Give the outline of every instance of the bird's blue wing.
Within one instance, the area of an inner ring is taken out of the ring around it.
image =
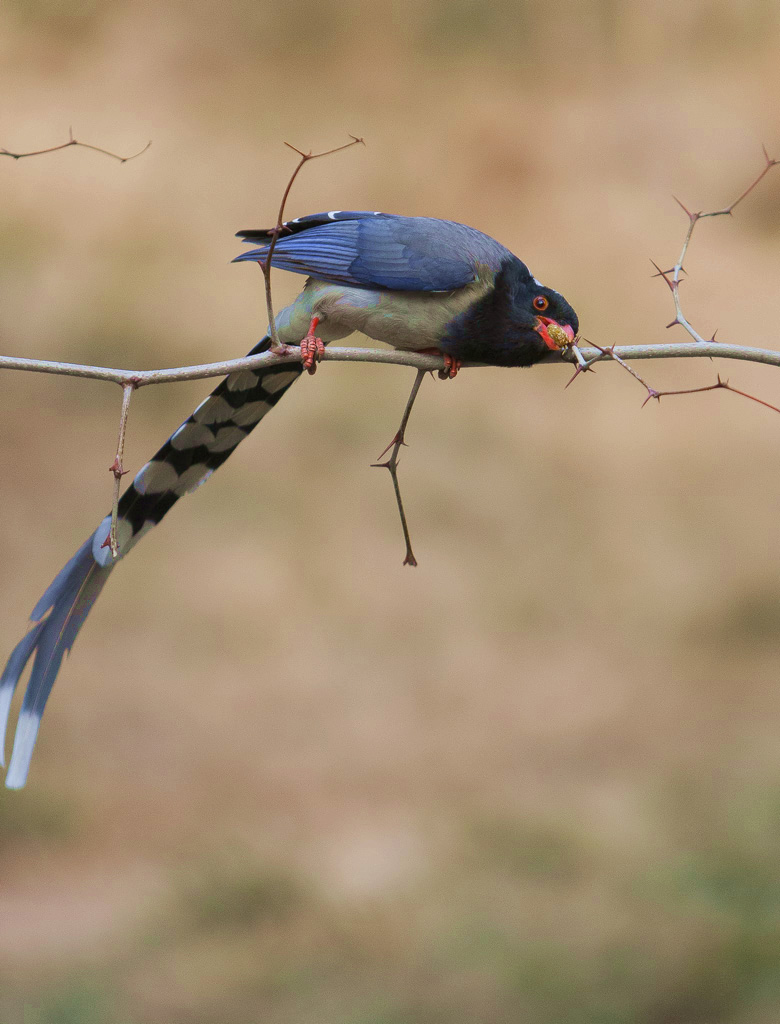
[[[355,286],[414,291],[449,291],[465,286],[476,279],[479,269],[486,267],[496,272],[511,254],[496,241],[480,232],[458,223],[430,218],[416,218],[358,211],[334,211],[302,218],[285,224],[274,249],[271,263],[276,267],[330,282]],[[272,233],[268,231],[243,231],[238,234],[248,242],[261,243],[263,247],[241,254],[236,261],[262,261],[267,254]]]

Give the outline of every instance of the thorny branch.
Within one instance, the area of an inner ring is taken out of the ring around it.
[[[136,386],[134,382],[130,381],[123,385],[123,398],[120,416],[117,449],[114,461],[109,468],[114,477],[114,486],[109,534],[105,543],[109,544],[112,556],[115,561],[119,556],[119,552],[116,534],[118,515],[118,506],[120,494],[121,479],[125,472],[123,465],[123,458],[127,421],[131,397]]]
[[[716,383],[687,389],[680,389],[660,391],[649,385],[639,373],[635,370],[615,351],[615,347],[603,348],[593,343],[601,355],[589,362],[594,362],[602,356],[608,356],[620,365],[638,381],[647,390],[647,395],[642,405],[642,409],[652,399],[660,403],[662,397],[695,394],[717,390],[726,390],[734,393],[772,410],[780,413],[780,408],[758,397],[731,386],[728,380],[723,380],[718,373]],[[714,344],[705,342],[708,345]]]
[[[702,338],[683,314],[679,294],[680,274],[685,272],[684,263],[696,224],[704,218],[732,215],[733,211],[757,186],[771,169],[780,164],[780,160],[770,158],[765,147],[762,148],[765,163],[761,171],[740,195],[729,205],[722,209],[708,212],[692,212],[677,198],[673,197],[688,218],[689,223],[678,260],[669,271],[662,271],[656,263],[651,260],[657,272],[656,276],[662,277],[672,293],[675,309],[675,318],[667,326],[682,325],[695,341],[715,340]]]
[[[267,259],[263,265],[272,346],[268,351],[237,359],[197,365],[151,370],[130,370],[0,355],[0,368],[87,378],[117,383],[124,389],[116,458],[110,468],[115,477],[111,527],[108,539],[113,557],[117,558],[116,525],[124,443],[130,399],[134,390],[148,385],[223,376],[242,370],[266,368],[277,364],[302,361],[300,347],[281,345],[276,331],[271,299],[270,278],[271,259],[277,238],[283,229],[284,208],[293,183],[304,164],[310,160],[337,152],[364,140],[352,136],[352,142],[323,153],[305,154],[291,146],[301,158],[289,180],[283,196]],[[679,258],[670,271],[662,271],[656,264],[657,276],[663,277],[674,298],[676,317],[669,326],[680,323],[693,339],[693,343],[602,347],[579,338],[560,352],[550,354],[541,365],[559,364],[563,361],[576,364],[575,373],[569,383],[599,360],[612,359],[633,376],[647,391],[646,402],[668,396],[727,390],[780,413],[780,408],[732,386],[718,375],[716,383],[689,389],[660,391],[650,386],[626,361],[643,359],[715,357],[760,363],[780,368],[780,351],[719,343],[700,337],[682,312],[679,299],[680,276],[696,222],[704,218],[727,215],[748,195],[780,160],[771,159],[764,149],[765,167],[738,198],[722,210],[692,213],[682,206],[690,221]],[[386,462],[375,464],[389,470],[392,476],[406,544],[405,564],[416,565],[397,478],[398,453],[404,442],[405,429],[425,372],[444,369],[443,357],[420,352],[341,347],[325,349],[323,359],[327,361],[367,362],[410,366],[418,371],[398,432],[384,454],[392,447],[392,454]],[[0,154],[19,159],[78,145],[94,150],[124,162],[139,156],[149,148],[150,142],[138,153],[127,158],[75,140],[71,131],[68,143],[31,153],[16,153],[0,148]]]
[[[7,156],[15,160],[19,160],[23,158],[47,154],[75,146],[87,149],[106,155],[123,163],[133,160],[145,153],[151,145],[151,140],[139,151],[129,156],[122,156],[97,146],[76,140],[70,127],[69,132],[69,137],[66,142],[39,150],[19,153],[10,151],[4,147],[0,147],[0,156]]]
[[[688,228],[684,238],[679,258],[670,270],[664,271],[651,259],[657,273],[653,276],[661,277],[670,289],[675,307],[675,319],[665,326],[669,328],[679,324],[685,329],[698,345],[716,346],[713,355],[730,356],[733,346],[715,345],[715,331],[711,339],[703,339],[683,314],[679,294],[680,274],[685,272],[684,263],[696,224],[703,218],[731,215],[736,206],[752,192],[772,168],[780,164],[780,160],[769,157],[766,148],[762,147],[764,166],[760,172],[736,199],[723,209],[706,212],[691,212],[677,198],[673,197],[689,219]],[[690,389],[659,391],[648,384],[615,350],[615,346],[604,348],[592,342],[587,342],[596,348],[599,354],[583,363],[576,345],[569,346],[577,357],[578,363],[567,387],[585,370],[604,356],[609,356],[635,378],[648,391],[642,407],[652,399],[660,402],[661,397],[699,393],[721,389],[730,391],[780,413],[777,407],[755,396],[733,387],[718,375],[717,383]]]
[[[299,155],[300,159],[289,179],[283,194],[275,227],[271,232],[272,237],[267,256],[265,261],[258,261],[263,273],[265,284],[265,292],[269,329],[272,349],[277,350],[283,347],[279,339],[276,326],[272,299],[271,282],[272,259],[278,237],[283,232],[284,214],[286,203],[293,185],[301,169],[307,162],[338,153],[359,143],[365,145],[364,140],[358,137],[350,136],[351,141],[340,146],[318,153],[305,153],[288,143],[284,144]]]
[[[53,374],[98,380],[119,384],[133,383],[136,388],[153,385],[226,376],[236,371],[264,369],[283,363],[299,363],[301,359],[299,346],[287,346],[285,351],[275,353],[270,350],[236,359],[196,365],[147,370],[136,370],[0,355],[0,370],[4,369]],[[717,357],[770,365],[780,368],[780,350],[708,342],[601,347],[590,342],[578,348],[589,366],[605,358],[618,357],[623,360]],[[371,363],[406,366],[427,371],[437,371],[444,368],[443,357],[420,352],[356,347],[327,346],[322,361]],[[574,362],[575,356],[551,352],[539,366],[548,366]],[[462,368],[473,368],[484,364],[464,363]]]
[[[406,547],[406,552],[403,565],[417,566],[417,562],[412,549],[411,540],[403,504],[397,472],[398,462],[398,456],[401,446],[405,446],[405,432],[411,412],[423,379],[427,371],[423,369],[418,369],[401,421],[399,428],[393,439],[380,455],[380,460],[392,447],[392,453],[387,461],[373,464],[372,468],[388,468],[392,479]]]
[[[271,276],[273,256],[277,241],[284,228],[284,214],[286,203],[296,178],[305,164],[312,160],[332,155],[358,144],[365,144],[363,139],[355,136],[350,136],[350,142],[320,153],[305,153],[289,143],[284,144],[296,153],[300,158],[288,181],[281,200],[276,225],[272,232],[272,236],[267,255],[264,261],[259,261],[264,278],[267,313],[271,343],[271,351],[278,353],[285,349],[278,336],[272,298]],[[403,439],[405,428],[425,371],[418,368],[417,376],[398,432],[395,439],[382,455],[392,446],[393,451],[388,462],[378,464],[388,469],[391,475],[406,546],[406,552],[403,564],[416,566],[417,562],[414,556],[397,473],[398,453],[401,445],[405,443]],[[317,362],[308,369],[313,374]],[[319,352],[316,359],[320,359],[323,355]]]
[[[643,407],[652,397],[660,402],[661,397],[688,394],[693,394],[722,389],[726,390],[751,400],[780,414],[780,408],[753,395],[731,386],[728,380],[722,380],[718,373],[716,383],[695,388],[657,392],[649,388],[649,393],[643,404]]]
[[[0,369],[11,369],[93,379],[115,383],[123,387],[125,399],[135,389],[150,385],[223,376],[242,370],[266,368],[282,363],[301,363],[300,347],[289,346],[278,352],[270,350],[240,359],[177,368],[150,370],[130,370],[7,356],[0,356]],[[780,351],[704,342],[700,343],[629,346],[606,348],[596,346],[579,348],[587,366],[606,357],[624,365],[628,359],[720,357],[771,365],[780,368]],[[353,347],[327,347],[323,357],[325,361],[363,362],[415,367],[418,371],[418,379],[423,372],[444,369],[443,357],[416,352],[391,350],[377,350]],[[393,478],[407,546],[406,564],[415,564],[399,493],[397,478],[394,474]],[[115,475],[112,526],[115,530],[114,518],[122,470],[120,453],[117,461],[111,468]],[[696,390],[726,389],[745,396],[771,408],[776,408],[723,382]],[[557,365],[577,358],[572,354],[551,353],[541,365]],[[648,396],[659,398],[667,394],[650,388],[635,371],[629,370],[648,389]],[[401,427],[405,427],[412,405],[408,405]],[[126,421],[126,410],[123,401],[123,414]],[[577,371],[581,370],[582,364],[578,362]]]

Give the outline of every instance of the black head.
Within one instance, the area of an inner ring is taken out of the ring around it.
[[[495,277],[494,287],[459,318],[442,344],[442,348],[464,361],[476,361],[494,365],[513,366],[527,366],[539,361],[551,351],[557,351],[561,346],[548,329],[553,326],[561,328],[568,339],[573,340],[579,328],[578,315],[561,294],[537,281],[521,261],[513,257],[507,261]]]

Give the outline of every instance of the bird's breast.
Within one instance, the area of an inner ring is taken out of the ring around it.
[[[398,349],[415,350],[437,347],[452,321],[476,302],[493,285],[489,279],[480,277],[471,284],[451,292],[419,292],[370,289],[331,284],[313,279],[308,282],[304,292],[309,292],[307,305],[342,337],[353,332],[360,332],[375,340],[387,343]]]

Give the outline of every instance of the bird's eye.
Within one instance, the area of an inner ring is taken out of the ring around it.
[[[547,309],[549,305],[549,301],[546,297],[542,295],[537,295],[533,300],[533,306],[536,310],[541,312]]]

